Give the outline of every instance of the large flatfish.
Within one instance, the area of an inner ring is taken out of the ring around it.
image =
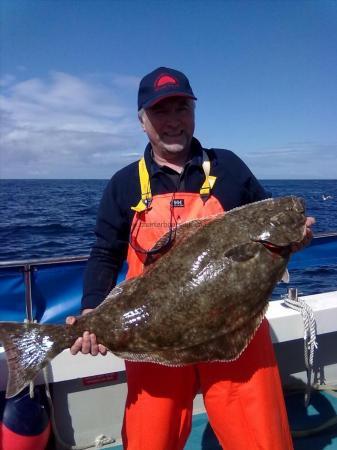
[[[265,200],[236,208],[226,213],[187,222],[178,227],[172,247],[157,260],[148,265],[141,276],[123,282],[112,290],[101,305],[87,315],[78,317],[75,325],[43,325],[28,323],[23,324],[4,322],[0,323],[0,338],[5,348],[9,369],[7,397],[12,397],[22,390],[51,359],[68,347],[86,330],[96,334],[98,341],[118,356],[130,360],[155,362],[171,366],[218,360],[229,361],[238,358],[250,342],[263,319],[271,292],[284,273],[291,253],[291,245],[302,241],[305,225],[304,204],[302,199],[291,196]]]

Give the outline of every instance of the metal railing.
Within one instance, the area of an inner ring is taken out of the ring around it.
[[[81,255],[77,256],[64,256],[47,258],[5,261],[0,262],[0,274],[2,269],[18,269],[14,272],[20,273],[21,271],[23,278],[25,309],[26,321],[32,321],[35,319],[33,313],[32,279],[33,273],[40,268],[50,266],[56,266],[59,264],[65,264],[70,265],[74,263],[84,262],[88,260],[88,255]]]
[[[80,255],[78,256],[65,256],[46,258],[35,259],[19,260],[4,261],[0,261],[0,268],[18,267],[35,266],[51,264],[64,263],[73,262],[86,261],[90,255]]]

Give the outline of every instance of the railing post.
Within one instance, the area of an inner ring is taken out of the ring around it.
[[[25,264],[24,267],[24,274],[25,294],[26,315],[26,317],[27,321],[32,322],[33,320],[32,296],[31,289],[31,265],[29,264]]]

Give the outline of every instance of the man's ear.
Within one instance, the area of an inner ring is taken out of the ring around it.
[[[144,132],[145,132],[145,127],[143,117],[139,117],[139,121]]]
[[[144,132],[145,132],[144,117],[144,112],[140,113],[139,112],[138,117],[139,121]]]

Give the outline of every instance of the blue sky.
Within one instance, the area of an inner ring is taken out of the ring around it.
[[[142,154],[147,139],[138,124],[136,102],[138,84],[141,77],[158,66],[169,66],[186,72],[198,100],[196,114],[196,136],[205,147],[229,148],[237,153],[259,178],[337,178],[337,4],[336,0],[302,1],[190,1],[38,0],[1,0],[1,64],[0,73],[2,118],[0,126],[1,162],[0,174],[2,178],[109,178],[119,168],[136,159]]]

